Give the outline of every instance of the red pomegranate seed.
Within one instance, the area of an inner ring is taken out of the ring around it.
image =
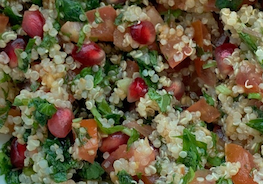
[[[24,166],[24,162],[25,156],[24,154],[26,150],[26,146],[27,145],[18,143],[17,139],[16,138],[12,141],[11,146],[10,156],[12,165],[17,168],[22,169]]]
[[[138,24],[134,25],[130,27],[130,33],[133,39],[134,40],[139,43],[142,44],[147,45],[152,44],[155,40],[156,34],[154,25],[151,22],[147,21],[142,21]]]
[[[110,135],[106,138],[102,139],[102,143],[99,149],[100,149],[101,152],[108,152],[110,153],[114,151],[121,145],[126,144],[129,138],[130,137],[126,135],[121,132],[117,132],[115,133]]]
[[[72,52],[72,57],[76,60],[83,64],[84,66],[88,66],[99,65],[103,64],[105,60],[105,54],[104,50],[99,47],[96,43],[92,42],[91,42],[87,44],[83,44],[81,49],[79,51],[79,49],[76,45],[74,48]]]
[[[9,66],[12,68],[17,67],[18,65],[18,59],[15,53],[15,49],[20,49],[24,50],[26,46],[26,41],[22,38],[17,38],[17,39],[8,43],[4,50],[8,56],[10,60],[9,62]]]
[[[31,37],[38,36],[42,38],[43,36],[43,27],[45,23],[45,20],[43,16],[39,10],[33,11],[28,11],[30,10],[26,11],[25,10],[22,23],[22,27],[25,32]]]
[[[72,111],[70,109],[66,108],[58,108],[56,113],[48,120],[48,128],[52,135],[59,138],[64,138],[68,135],[72,128],[72,121],[74,117],[74,115]]]
[[[226,58],[232,54],[237,47],[236,45],[229,43],[225,43],[215,49],[215,57],[217,64],[219,70],[221,74],[227,75],[233,71],[233,67],[230,65],[226,63],[225,64],[224,58]]]
[[[128,90],[127,101],[131,103],[136,101],[140,99],[139,98],[144,96],[148,91],[148,87],[145,82],[142,78],[139,77],[135,79],[130,85]]]

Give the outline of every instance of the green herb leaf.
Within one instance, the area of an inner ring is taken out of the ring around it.
[[[258,108],[255,106],[252,107],[252,108],[254,112],[256,112],[258,116],[258,118],[263,118],[263,111]]]
[[[81,70],[81,71],[78,75],[77,74],[73,80],[73,84],[74,82],[74,81],[78,79],[83,78],[87,75],[92,75],[94,78],[94,87],[95,87],[100,84],[101,84],[101,81],[102,83],[104,77],[103,68],[98,68],[100,69],[96,72],[95,73],[92,69],[92,67],[85,67],[85,68]]]
[[[190,167],[190,168],[187,174],[183,176],[185,177],[182,178],[182,181],[183,179],[182,184],[188,184],[194,179],[195,175],[195,174],[194,170]]]
[[[257,50],[256,38],[246,33],[241,32],[240,34],[239,32],[239,35],[242,41],[245,42],[245,43],[252,52],[255,53]]]
[[[80,17],[81,15],[85,15],[85,11],[84,11],[82,6],[80,2],[79,1],[69,0],[56,0],[56,8],[58,12],[59,17],[64,20],[67,21],[76,21],[81,22]]]
[[[21,170],[11,170],[10,172],[5,175],[6,184],[20,184],[19,177],[20,173],[21,175]]]
[[[10,6],[6,6],[3,12],[4,12],[5,15],[9,17],[9,21],[11,24],[12,25],[21,25],[22,21],[22,16],[17,15],[15,14]]]
[[[247,123],[245,124],[252,128],[259,131],[262,135],[263,133],[263,118],[260,118],[251,120]]]
[[[183,131],[183,134],[181,138],[183,139],[183,151],[187,152],[187,156],[184,158],[180,157],[178,158],[178,162],[185,164],[186,166],[190,168],[191,167],[195,172],[198,168],[202,168],[201,163],[201,157],[206,154],[207,147],[206,143],[198,141],[195,139],[195,135],[190,132],[186,127]]]
[[[130,175],[124,170],[120,171],[117,173],[117,175],[118,179],[120,184],[132,184],[133,183],[133,179],[132,179],[131,175]]]
[[[148,93],[148,94],[150,98],[151,99],[156,101],[161,111],[162,112],[166,112],[167,108],[170,104],[171,100],[171,96],[169,94],[161,95],[157,92],[156,91],[155,89],[151,88],[149,88]]]
[[[42,5],[43,7],[42,1],[43,0],[32,0],[32,3],[41,7]]]
[[[93,162],[95,163],[91,164],[87,162],[85,162],[83,167],[79,172],[78,170],[78,174],[82,179],[87,180],[98,180],[100,178],[103,173],[104,175],[104,171],[103,169],[98,162]]]
[[[220,177],[218,181],[217,180],[216,184],[233,184],[232,180],[230,179],[225,179],[225,177]]]
[[[39,88],[40,84],[39,82],[34,82],[30,85],[30,89],[33,91],[31,92],[34,92]]]
[[[210,157],[210,155],[207,159],[207,161],[210,165],[214,167],[219,166],[226,161],[225,160],[224,158],[216,157],[218,156],[214,157]]]
[[[214,106],[214,102],[213,98],[204,91],[203,90],[203,95],[206,101],[210,106]]]
[[[12,165],[10,159],[4,152],[0,152],[0,175],[8,174],[12,168]]]
[[[122,11],[116,18],[114,22],[115,25],[117,26],[122,24],[123,23],[122,19],[124,15]]]
[[[241,5],[243,1],[244,0],[216,0],[215,4],[217,8],[221,9],[225,8],[229,8],[233,11],[234,9],[234,11],[238,10],[238,9]]]
[[[33,47],[35,43],[35,39],[30,38],[28,42],[24,52],[27,54],[27,57],[23,59],[20,56],[20,55],[22,52],[22,50],[20,49],[15,49],[16,56],[18,57],[18,68],[24,72],[28,71],[29,65],[31,62],[31,52]]]
[[[42,41],[38,47],[44,48],[48,50],[49,49],[56,43],[57,43],[57,39],[56,38],[51,36],[52,35],[46,34],[45,34]]]
[[[84,25],[81,30],[79,34],[79,38],[77,43],[78,51],[77,51],[78,53],[81,49],[83,44],[86,37],[86,35],[83,30],[83,29],[85,25]]]
[[[97,8],[100,7],[100,0],[87,0],[86,3],[86,10],[92,10]]]
[[[127,145],[127,149],[129,149],[133,142],[137,141],[139,139],[140,135],[138,131],[133,128],[132,129],[128,128],[126,128],[122,130],[122,132],[131,137],[128,139]]]

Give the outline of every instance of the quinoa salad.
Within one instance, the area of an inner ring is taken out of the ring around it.
[[[263,17],[263,0],[0,0],[0,135],[12,137],[0,148],[0,173],[8,184],[136,184],[263,184]]]

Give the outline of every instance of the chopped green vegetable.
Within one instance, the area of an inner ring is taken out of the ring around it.
[[[86,37],[86,34],[84,33],[84,29],[83,31],[85,24],[80,31],[79,36],[79,38],[77,43],[78,51],[77,51],[78,53],[81,49],[83,44]]]
[[[74,81],[78,79],[83,78],[87,75],[92,75],[94,78],[94,87],[95,87],[100,84],[102,83],[104,76],[105,76],[103,72],[103,68],[98,68],[100,69],[96,72],[95,73],[92,69],[92,67],[85,67],[85,68],[81,70],[81,71],[78,75],[77,74],[73,80],[73,84],[74,82]]]
[[[120,171],[117,173],[117,175],[118,179],[120,184],[132,184],[133,183],[133,179],[132,179],[131,175],[130,175],[124,170]]]
[[[117,26],[122,24],[122,19],[124,15],[122,11],[116,18],[114,24]]]
[[[183,151],[187,152],[187,156],[184,158],[180,157],[178,158],[178,162],[185,164],[186,166],[190,168],[191,167],[195,172],[198,168],[202,168],[201,163],[201,157],[206,154],[207,147],[206,143],[198,141],[195,139],[195,135],[190,132],[186,127],[183,131],[183,135],[179,138],[182,138],[183,140]]]
[[[243,0],[216,0],[215,4],[217,8],[221,9],[225,8],[229,8],[233,11],[234,9],[234,11],[238,10],[238,9],[242,4]]]
[[[103,20],[100,16],[100,14],[98,10],[96,11],[95,12],[95,23],[98,24],[102,23],[103,21]]]
[[[259,131],[262,135],[263,133],[263,118],[260,118],[251,120],[247,123],[245,124],[252,128]]]
[[[203,90],[203,95],[206,101],[210,106],[214,106],[214,102],[213,98],[204,91]]]
[[[43,0],[32,0],[32,3],[41,7],[42,5],[43,7],[42,1]]]
[[[30,85],[30,89],[34,92],[40,87],[40,83],[38,82],[34,82]]]
[[[12,165],[10,159],[5,153],[1,151],[0,154],[0,175],[8,174],[12,168]]]
[[[134,129],[132,129],[126,128],[122,130],[122,132],[131,137],[129,138],[127,144],[127,148],[129,149],[133,142],[137,141],[138,140],[140,136],[139,132]]]
[[[258,116],[258,118],[263,118],[263,111],[258,108],[255,106],[252,107],[252,108],[254,112],[256,112]]]
[[[148,94],[151,99],[156,101],[161,111],[162,112],[166,112],[167,110],[167,108],[170,104],[171,100],[171,96],[169,94],[161,95],[157,92],[156,91],[155,89],[151,88],[149,88],[148,93]]]
[[[257,51],[256,38],[246,33],[240,32],[242,33],[239,33],[240,38],[241,38],[252,52],[255,53]]]
[[[58,17],[66,21],[75,21],[79,22],[84,21],[80,19],[80,15],[81,16],[85,17],[85,12],[81,4],[81,2],[73,0],[56,0],[56,3],[55,3],[57,11],[59,16]]]
[[[11,77],[9,75],[2,71],[2,73],[0,70],[1,73],[0,74],[2,78],[0,79],[0,83],[3,83],[11,80]]]
[[[10,172],[8,172],[5,176],[6,184],[20,184],[19,177],[20,173],[21,175],[21,170],[10,170]]]
[[[225,85],[222,84],[216,87],[216,89],[217,91],[225,95],[229,95],[232,94],[232,90],[228,89]]]
[[[87,142],[87,140],[91,138],[87,131],[87,128],[86,127],[82,127],[80,128],[73,128],[74,130],[74,132],[78,139],[79,139],[80,145],[81,146],[85,145]],[[81,128],[85,129],[85,131],[81,131],[80,129],[83,129]]]
[[[219,180],[217,180],[216,184],[233,184],[232,180],[230,179],[225,179],[225,177],[220,177]]]
[[[208,156],[207,161],[211,166],[216,167],[214,166],[219,166],[223,163],[225,162],[224,156],[223,158],[222,158],[215,156],[217,157],[209,157]]]
[[[184,177],[182,179],[182,184],[188,184],[194,179],[195,175],[194,171],[190,166],[190,168],[186,175],[184,175]]]
[[[260,100],[262,98],[260,93],[249,93],[248,95],[248,99],[256,99]]]
[[[31,52],[33,47],[35,43],[35,39],[30,38],[28,42],[24,52],[28,55],[25,57],[27,58],[21,58],[21,54],[23,51],[20,49],[15,49],[16,56],[18,57],[18,68],[24,72],[26,72],[28,69],[29,65],[31,62]]]
[[[43,40],[42,41],[38,47],[44,48],[48,50],[49,49],[56,43],[57,43],[57,39],[54,37],[53,37],[49,34],[44,34]]]
[[[96,180],[100,179],[101,175],[104,174],[104,170],[103,169],[98,162],[94,162],[93,164],[87,163],[89,162],[84,162],[84,167],[83,165],[82,169],[77,172],[79,176],[83,179],[88,180]]]
[[[3,107],[1,103],[0,112],[0,128],[2,128],[6,121],[8,117],[8,113],[11,108],[12,105],[10,101],[8,99],[7,101],[8,94],[7,90],[6,92],[3,88],[1,88],[5,98],[5,104]]]
[[[46,155],[45,157],[46,161],[47,159],[48,165],[53,167],[53,173],[51,174],[51,178],[55,180],[54,181],[58,183],[63,182],[67,180],[67,173],[68,173],[70,169],[74,169],[78,166],[77,162],[72,159],[71,155],[68,151],[69,147],[70,149],[71,144],[69,139],[60,140],[60,141],[57,139],[51,139],[47,138],[43,144],[43,149]],[[52,146],[56,146],[55,145],[59,147],[58,149],[62,150],[62,153],[64,157],[64,159],[57,159],[57,156],[56,149],[52,149]]]
[[[217,66],[217,63],[215,62],[210,62],[212,63],[207,63],[202,66],[203,69],[205,69]]]
[[[6,6],[3,12],[4,12],[5,15],[9,17],[9,21],[11,24],[12,25],[21,25],[22,21],[22,17],[21,15],[17,15],[15,14],[10,6]]]
[[[100,7],[100,0],[86,0],[86,10],[92,10],[97,8]]]

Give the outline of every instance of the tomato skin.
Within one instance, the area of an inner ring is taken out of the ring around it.
[[[212,106],[208,105],[204,98],[201,98],[201,99],[192,105],[188,108],[186,109],[190,112],[200,111],[201,113],[201,120],[206,121],[208,123],[210,123],[214,121],[219,117],[220,117],[220,113],[217,108],[216,108]]]
[[[225,43],[215,49],[215,57],[217,64],[219,70],[221,74],[226,75],[230,74],[233,70],[233,68],[232,66],[225,63],[224,58],[228,58],[226,57],[231,56],[234,51],[237,47],[233,44],[229,43]]]
[[[257,183],[253,181],[253,177],[251,175],[251,170],[256,167],[253,161],[253,157],[251,153],[250,153],[241,146],[236,144],[230,143],[231,144],[226,144],[225,149],[226,161],[231,162],[240,162],[241,166],[241,167],[236,175],[232,176],[232,181],[233,179],[234,184],[255,184]]]
[[[262,72],[258,72],[256,71],[256,67],[252,64],[248,62],[245,63],[239,67],[239,71],[236,76],[236,84],[242,86],[243,88],[245,93],[256,93],[261,92],[260,87],[259,89],[259,84],[262,83]],[[250,87],[245,87],[248,86]]]
[[[108,152],[110,153],[114,151],[121,145],[126,144],[129,138],[130,137],[126,135],[121,132],[117,132],[115,133],[110,135],[102,140],[102,143],[99,149],[100,149],[101,152]]]
[[[210,69],[211,68],[203,69],[203,66],[205,62],[200,59],[201,58],[196,58],[194,61],[195,69],[198,77],[206,84],[210,86],[215,86],[217,78],[216,79],[216,75],[215,72]]]
[[[43,38],[43,27],[45,23],[45,20],[42,14],[39,10],[31,11],[27,10],[29,11],[25,11],[24,14],[22,23],[22,27],[25,32],[32,38],[35,36],[39,36],[39,37]]]
[[[20,49],[24,50],[26,46],[26,42],[24,38],[23,38],[20,37],[15,40],[8,43],[4,50],[8,56],[10,60],[9,62],[9,66],[12,68],[14,68],[18,66],[18,59],[15,53],[15,49]]]
[[[26,146],[27,145],[18,143],[17,138],[16,138],[12,141],[11,146],[10,156],[12,165],[16,167],[17,168],[22,169],[24,166],[25,155],[24,154],[26,150]]]
[[[180,80],[176,79],[174,80],[173,80],[171,85],[169,87],[165,87],[164,89],[169,92],[173,92],[173,95],[177,98],[175,99],[180,100],[184,94],[185,90],[185,86],[184,85]]]
[[[0,14],[0,34],[4,32],[9,21],[9,17],[2,14]]]
[[[47,124],[48,126],[48,128],[52,135],[59,138],[65,138],[71,130],[72,128],[72,121],[74,117],[73,111],[67,108],[58,108],[56,113],[49,119]]]
[[[86,128],[87,130],[87,132],[90,137],[88,140],[83,140],[86,141],[86,144],[80,147],[76,148],[76,144],[73,149],[78,149],[78,154],[79,158],[80,158],[87,161],[91,163],[93,163],[96,157],[98,148],[98,135],[97,124],[95,120],[93,119],[85,119],[81,121],[80,126]]]
[[[87,18],[90,23],[94,22],[95,18],[95,12],[98,11],[102,20],[103,20],[101,23],[97,24],[97,27],[91,29],[90,37],[92,38],[96,38],[101,41],[108,41],[112,42],[113,40],[113,34],[116,27],[114,23],[115,20],[117,16],[116,14],[116,10],[111,6],[103,6],[105,7],[101,7],[96,10],[97,9],[91,10],[86,12]]]
[[[84,65],[85,67],[88,66],[100,65],[104,63],[105,59],[105,54],[104,50],[101,49],[96,43],[92,42],[91,42],[87,44],[83,44],[80,50],[79,49],[77,46],[75,46],[72,52],[72,55],[73,59],[78,61]]]

